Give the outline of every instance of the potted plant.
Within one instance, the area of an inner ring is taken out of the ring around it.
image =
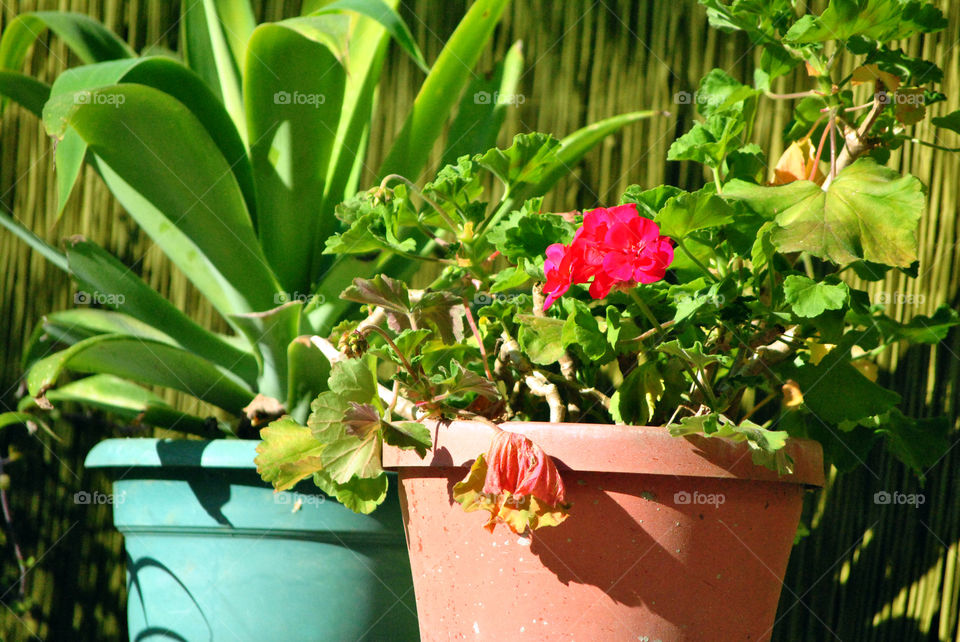
[[[365,150],[384,57],[391,38],[426,72],[421,90],[376,175],[389,183],[399,174],[417,177],[455,107],[446,154],[474,153],[495,143],[507,103],[475,100],[477,92],[514,96],[523,58],[518,42],[489,78],[471,74],[504,9],[506,0],[480,0],[472,5],[434,64],[428,68],[393,2],[305,3],[303,16],[257,26],[248,2],[220,14],[213,3],[185,3],[181,19],[183,60],[167,56],[136,56],[119,37],[84,15],[58,12],[24,13],[9,24],[0,41],[0,92],[41,116],[55,143],[61,210],[85,162],[91,165],[131,216],[220,314],[232,332],[223,334],[197,324],[96,243],[81,237],[68,238],[63,251],[48,245],[4,213],[0,222],[77,280],[76,309],[47,314],[23,352],[28,395],[16,412],[0,416],[0,423],[29,421],[40,411],[69,402],[104,411],[121,421],[204,437],[257,437],[257,426],[285,413],[305,421],[310,401],[326,388],[328,364],[307,337],[326,333],[356,305],[336,296],[354,277],[382,270],[403,274],[436,250],[429,245],[379,260],[368,245],[363,256],[341,258],[323,254],[324,243],[341,228],[333,206],[354,194],[366,160]],[[107,440],[89,454],[87,466],[107,469],[116,480],[110,496],[82,491],[77,501],[111,500],[128,552],[128,622],[131,639],[162,633],[190,639],[210,636],[261,639],[265,633],[323,629],[336,638],[412,636],[416,626],[396,493],[381,485],[376,499],[395,505],[380,516],[356,516],[315,489],[277,496],[254,474],[255,441]],[[63,72],[51,86],[18,72],[32,43],[47,28],[61,37],[85,64]],[[553,159],[552,176],[529,193],[541,194],[603,137],[651,113],[639,112],[608,119],[571,135]],[[211,417],[196,415],[164,400],[153,387],[170,388],[211,405]],[[278,580],[275,569],[296,565],[297,581]],[[62,383],[66,372],[91,375]],[[356,500],[342,493],[339,499],[356,509]],[[489,125],[472,131],[476,119]]]
[[[703,118],[671,146],[669,159],[702,162],[711,181],[694,192],[667,185],[628,188],[619,204],[583,212],[551,213],[524,193],[547,175],[558,142],[545,135],[519,136],[510,148],[459,158],[426,184],[379,185],[346,201],[337,211],[349,229],[328,241],[326,252],[347,254],[368,245],[399,253],[417,252],[421,243],[404,232],[428,226],[441,274],[422,290],[388,274],[356,279],[341,298],[366,304],[366,316],[339,325],[331,335],[311,337],[332,363],[327,390],[314,398],[307,422],[284,416],[263,429],[257,464],[263,477],[282,490],[310,476],[327,493],[368,498],[371,506],[388,470],[397,470],[423,640],[547,638],[558,634],[609,639],[767,639],[771,634],[781,583],[800,517],[803,488],[823,485],[824,463],[850,469],[879,441],[919,475],[947,449],[945,420],[914,420],[898,410],[899,396],[879,383],[875,357],[894,343],[937,343],[959,319],[949,307],[900,323],[848,276],[877,281],[890,269],[916,275],[917,227],[926,200],[919,180],[884,166],[892,150],[913,139],[908,129],[940,95],[932,91],[936,67],[891,47],[889,41],[944,27],[943,16],[928,3],[886,4],[881,25],[870,8],[835,2],[820,16],[797,16],[787,3],[726,4],[709,0],[710,22],[724,30],[743,29],[765,50],[752,88],[715,69],[685,98]],[[768,172],[765,151],[750,141],[759,99],[799,100],[786,136],[787,150]],[[770,80],[805,63],[815,89],[785,96],[770,93]],[[850,56],[854,73],[838,78],[839,61]],[[933,120],[954,129],[960,113]],[[749,606],[730,609],[733,596],[748,596]]]

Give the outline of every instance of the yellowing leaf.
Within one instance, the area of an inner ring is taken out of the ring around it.
[[[814,365],[818,365],[821,361],[830,351],[837,346],[834,344],[824,344],[814,341],[810,341],[810,347],[811,357],[810,362]]]
[[[783,185],[799,180],[808,180],[815,160],[815,149],[810,140],[806,138],[800,141],[794,141],[780,157],[774,169],[774,178],[770,185]],[[821,186],[825,179],[825,175],[819,163],[814,173],[813,182]]]
[[[765,187],[738,180],[731,181],[724,187],[724,197],[745,200],[755,212],[777,222],[770,238],[781,253],[803,251],[841,266],[860,259],[897,267],[909,267],[917,258],[918,246],[917,229],[925,202],[923,187],[919,180],[909,175],[902,175],[867,158],[861,158],[840,172],[826,192],[810,181],[797,181],[783,186]]]
[[[880,70],[877,64],[862,65],[854,71],[852,77],[852,84],[856,85],[866,83],[874,83],[878,81],[882,82],[885,88],[892,92],[897,90],[900,84],[900,79],[896,75]]]
[[[263,441],[255,449],[259,453],[255,460],[257,470],[265,481],[272,482],[277,491],[289,489],[302,479],[322,469],[321,454],[325,446],[315,438],[310,429],[299,424],[288,416],[273,422],[259,432]]]
[[[788,408],[793,408],[803,404],[803,394],[799,386],[796,381],[790,379],[783,384],[782,389],[784,400],[784,405]]]
[[[549,506],[537,500],[533,495],[515,496],[506,490],[496,495],[482,492],[487,472],[486,455],[480,454],[465,479],[454,486],[453,497],[468,512],[483,510],[490,512],[490,517],[484,527],[492,533],[498,523],[504,523],[515,533],[521,535],[530,530],[535,530],[542,527],[560,525],[568,516],[570,504],[561,504],[557,506]]]
[[[926,110],[924,102],[924,90],[916,88],[902,88],[895,93],[893,97],[895,104],[895,115],[896,119],[905,125],[913,125],[923,120],[926,114]]]

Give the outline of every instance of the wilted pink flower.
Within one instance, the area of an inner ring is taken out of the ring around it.
[[[497,431],[487,455],[488,468],[483,487],[483,493],[499,496],[505,491],[516,497],[531,495],[541,502],[549,506],[558,506],[565,502],[565,487],[551,458],[538,446],[521,434],[505,431]]]
[[[554,244],[547,248],[544,266],[546,278],[544,311],[566,292],[572,284],[591,282],[590,293],[594,299],[604,298],[614,286],[630,287],[638,283],[651,283],[662,279],[673,258],[673,247],[668,237],[660,236],[657,224],[639,215],[635,203],[609,208],[598,208],[585,214],[582,226],[578,229],[570,245]]]

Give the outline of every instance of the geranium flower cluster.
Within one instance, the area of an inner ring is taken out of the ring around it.
[[[613,287],[623,288],[632,287],[639,283],[651,283],[662,279],[674,256],[673,244],[668,237],[661,236],[659,226],[651,220],[640,216],[635,204],[627,204],[609,208],[598,208],[586,213],[582,225],[576,232],[573,240],[569,245],[553,244],[547,248],[544,266],[546,278],[544,312],[573,285],[590,283],[589,294],[596,299],[604,298]]]

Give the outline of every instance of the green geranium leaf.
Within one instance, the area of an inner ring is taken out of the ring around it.
[[[562,337],[565,324],[564,320],[547,317],[536,317],[529,315],[521,315],[517,317],[521,325],[518,335],[518,342],[523,352],[535,363],[539,365],[549,365],[557,362],[563,355],[565,350],[562,341]]]
[[[951,423],[944,417],[921,419],[914,419],[906,416],[895,407],[878,421],[877,432],[886,438],[888,450],[913,470],[923,479],[926,471],[940,460],[943,455],[950,447],[949,435]]]
[[[385,442],[390,445],[407,450],[412,449],[416,451],[421,458],[425,456],[427,451],[432,447],[432,440],[429,428],[417,422],[403,422],[396,424],[383,422],[382,435]]]
[[[768,167],[762,148],[758,145],[751,143],[731,152],[726,158],[725,162],[727,168],[726,175],[728,179],[738,178],[758,183],[762,183]]]
[[[407,314],[411,309],[408,291],[405,284],[401,281],[393,279],[385,275],[378,275],[371,279],[355,278],[352,285],[346,288],[341,295],[342,299],[380,307],[401,314]]]
[[[651,421],[657,405],[664,392],[664,382],[655,362],[650,361],[639,365],[624,377],[623,381],[611,398],[610,409],[611,415],[616,423],[631,425],[646,425]]]
[[[627,188],[620,200],[620,204],[626,204],[633,203],[637,205],[639,213],[643,216],[653,219],[670,199],[686,192],[679,188],[668,185],[662,185],[652,189],[644,190],[639,185],[632,185]]]
[[[843,421],[854,421],[886,412],[901,401],[900,395],[869,380],[846,360],[842,360],[845,352],[849,359],[849,352],[837,347],[817,365],[807,364],[793,369],[790,377],[798,382],[807,408],[820,420],[829,425],[837,425]]]
[[[373,478],[379,476],[383,471],[381,464],[381,440],[379,431],[370,429],[369,423],[358,429],[358,435],[346,434],[340,438],[327,444],[321,455],[323,471],[337,484],[347,484],[353,477],[364,478]]]
[[[786,302],[790,304],[793,311],[797,316],[810,318],[819,316],[826,310],[841,310],[849,297],[849,287],[843,282],[833,283],[819,282],[800,275],[788,275],[783,283],[783,290]]]
[[[369,403],[377,397],[377,383],[367,362],[363,359],[344,359],[333,364],[328,382],[329,389],[345,402]]]
[[[381,418],[377,409],[371,404],[361,404],[354,402],[348,402],[348,407],[343,417],[344,432],[348,435],[364,440],[373,432],[379,430],[381,422]]]
[[[669,149],[667,159],[675,161],[688,160],[702,163],[714,168],[718,168],[727,154],[740,146],[739,136],[746,126],[742,114],[715,114],[703,122],[694,124],[690,131],[675,140]]]
[[[311,404],[311,412],[308,418],[307,424],[315,438],[322,444],[329,444],[342,437],[345,433],[343,418],[349,406],[347,402],[335,392],[325,391],[317,396]]]
[[[770,43],[765,45],[761,54],[760,65],[754,72],[754,82],[757,89],[763,91],[769,91],[773,80],[787,74],[803,61],[799,58],[794,56],[785,48],[774,43]]]
[[[568,308],[569,315],[563,326],[561,334],[561,343],[564,348],[575,346],[579,347],[588,358],[594,361],[601,360],[607,351],[607,340],[597,321],[585,304],[574,299],[564,299],[564,306]]]
[[[945,305],[939,307],[932,316],[920,315],[914,316],[908,323],[899,324],[890,319],[878,320],[885,335],[889,335],[893,340],[905,340],[911,343],[936,344],[945,339],[950,329],[960,324],[960,315],[954,310]]]
[[[438,334],[442,341],[448,344],[452,344],[462,341],[464,337],[464,321],[465,311],[463,301],[450,292],[427,292],[420,299],[413,308],[413,316],[420,327],[427,326]],[[387,316],[395,329],[402,327],[408,327],[409,320],[405,318]]]
[[[482,194],[482,184],[476,170],[476,163],[467,156],[461,156],[455,164],[447,165],[439,171],[436,178],[424,186],[423,193],[436,202],[443,203],[448,203],[454,207],[450,209],[455,211],[456,207],[465,208]]]
[[[772,234],[772,241],[782,253],[803,251],[841,265],[861,259],[893,266],[907,267],[917,259],[917,227],[924,205],[923,186],[914,176],[903,176],[867,158],[862,158],[843,170],[825,192],[812,181],[798,181],[778,187],[764,187],[740,181],[732,181],[725,186],[724,196],[744,200],[757,212],[776,222],[777,227]]]
[[[726,360],[719,355],[713,354],[704,354],[703,350],[703,346],[698,340],[690,347],[682,346],[678,339],[658,345],[657,349],[663,353],[683,359],[696,368],[701,369],[711,363],[722,362]]]
[[[314,482],[321,490],[332,497],[352,511],[363,514],[369,514],[379,506],[386,498],[389,482],[387,475],[383,473],[376,477],[370,478],[355,477],[343,484],[335,483],[330,476],[321,471],[314,474]]]
[[[932,119],[932,123],[936,126],[941,128],[945,128],[960,134],[960,110],[955,111],[940,117],[936,117]]]
[[[260,431],[262,442],[255,448],[259,455],[254,459],[258,472],[264,480],[272,483],[278,492],[294,487],[296,483],[322,469],[321,455],[325,446],[314,437],[311,429],[301,425],[289,417],[284,417],[272,422]]]
[[[701,79],[697,95],[696,106],[699,113],[708,118],[713,115],[721,113],[728,110],[743,111],[745,101],[757,95],[758,91],[737,81],[724,71],[720,69],[713,69]]]
[[[510,193],[516,192],[523,187],[535,185],[545,177],[556,161],[556,156],[560,142],[551,136],[540,133],[515,135],[511,146],[505,150],[492,149],[475,158],[479,164],[492,172],[499,178]]]
[[[531,277],[521,265],[514,267],[508,267],[497,274],[491,286],[491,293],[497,293],[507,291],[521,287],[527,283]],[[524,258],[519,261],[525,262]]]
[[[721,226],[733,221],[733,210],[725,201],[717,196],[711,184],[694,193],[681,194],[669,199],[654,220],[659,224],[662,235],[682,239],[692,232],[703,229]]]
[[[444,386],[447,392],[452,396],[459,396],[474,393],[490,399],[496,399],[499,395],[495,383],[465,368],[457,361],[451,359],[449,370],[441,367],[441,373],[429,377],[433,383]]]
[[[751,255],[752,271],[754,275],[759,275],[762,271],[772,260],[776,249],[771,239],[772,232],[775,227],[775,223],[771,221],[767,221],[759,228],[756,239],[751,248]]]
[[[532,204],[529,200],[525,207],[490,230],[488,239],[504,256],[513,261],[523,258],[540,256],[544,255],[547,247],[555,243],[568,243],[573,239],[575,227],[556,214],[541,214],[527,206]],[[541,199],[532,199],[536,201],[532,206],[538,208]]]
[[[774,431],[766,429],[748,419],[738,425],[723,414],[713,414],[682,418],[679,424],[673,424],[669,426],[670,433],[675,436],[694,434],[701,434],[711,437],[717,437],[746,442],[750,448],[753,464],[765,466],[782,474],[793,473],[793,461],[783,450],[789,435],[786,431]]]
[[[357,195],[338,207],[336,211],[336,216],[351,226],[342,233],[329,236],[325,242],[324,254],[362,254],[380,250],[387,250],[406,253],[416,250],[416,241],[411,238],[400,239],[404,236],[400,231],[401,213],[405,209],[404,186],[395,187],[396,198],[387,203],[380,202],[369,191]]]
[[[820,17],[806,16],[793,25],[783,37],[789,42],[800,44],[824,42],[832,40],[847,40],[856,34],[884,42],[906,38],[918,32],[933,32],[944,28],[948,24],[941,11],[931,4],[917,0],[832,0]]]

